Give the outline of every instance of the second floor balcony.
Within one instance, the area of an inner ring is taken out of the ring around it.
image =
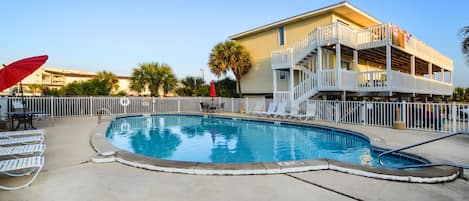
[[[445,68],[452,71],[452,60],[410,34],[396,26],[390,23],[382,24],[366,28],[358,29],[339,23],[334,23],[327,25],[318,27],[312,31],[302,40],[297,42],[291,47],[272,52],[271,63],[273,69],[288,68],[298,64],[300,61],[313,52],[319,47],[328,46],[336,44],[340,44],[356,50],[362,50],[383,47],[388,44],[395,48],[426,61]]]

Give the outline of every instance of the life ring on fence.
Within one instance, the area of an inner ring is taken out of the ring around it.
[[[130,99],[126,97],[124,97],[120,99],[120,105],[125,107],[129,105],[130,103]]]

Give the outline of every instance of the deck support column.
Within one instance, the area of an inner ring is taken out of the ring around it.
[[[318,82],[318,88],[321,88],[321,86],[322,80],[321,82],[322,76],[321,77],[322,67],[322,47],[318,46],[317,51],[317,59],[316,70]]]
[[[443,68],[441,68],[441,81],[444,82],[445,82],[445,72]]]
[[[292,104],[294,99],[294,95],[293,97],[294,91],[294,66],[291,66],[290,69],[289,83],[290,99],[290,104]]]
[[[413,97],[415,97],[416,91],[416,84],[415,69],[415,57],[413,54],[410,58],[411,76],[412,74],[413,78]]]
[[[387,87],[389,90],[389,95],[392,96],[391,79],[392,79],[391,74],[392,69],[391,56],[391,45],[388,43],[386,46],[386,81]]]
[[[353,62],[354,71],[357,72],[358,72],[358,52],[359,51],[355,50],[353,52],[353,58],[354,64]]]
[[[273,71],[273,93],[277,92],[277,76],[275,68]]]
[[[428,63],[428,69],[429,79],[430,79],[434,80],[433,79],[434,75],[433,77],[432,67],[432,63]]]
[[[340,43],[337,43],[336,46],[336,85],[337,89],[340,89],[341,85],[341,48]]]

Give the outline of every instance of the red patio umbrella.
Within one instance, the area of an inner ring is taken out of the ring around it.
[[[0,69],[0,92],[20,82],[20,91],[23,97],[23,91],[21,81],[26,77],[31,74],[44,64],[47,61],[48,57],[47,55],[41,55],[43,56],[38,56],[22,59],[9,64]],[[24,105],[24,99],[23,102]]]
[[[217,97],[215,86],[214,81],[212,80],[210,88],[210,91],[209,96],[212,97],[212,104],[213,106],[214,97]]]

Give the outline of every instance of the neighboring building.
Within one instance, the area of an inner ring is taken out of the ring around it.
[[[401,97],[408,98],[417,96],[422,97],[446,97],[452,95],[453,81],[453,61],[406,31],[390,23],[383,23],[347,2],[343,2],[265,25],[231,36],[230,39],[238,41],[249,50],[253,60],[253,67],[241,80],[242,92],[247,95],[273,97],[277,101],[290,102],[298,104],[311,98],[332,99],[355,97]]]
[[[60,69],[45,67],[41,67],[29,76],[22,80],[23,87],[25,95],[38,95],[42,94],[38,91],[34,91],[34,85],[42,85],[43,87],[56,88],[60,88],[68,84],[75,82],[80,82],[88,80],[94,78],[97,73],[81,71]],[[119,88],[113,92],[123,91],[131,95],[136,95],[136,93],[130,90],[129,86],[131,77],[127,76],[117,76]],[[0,92],[0,94],[7,95],[12,95],[19,85],[15,86]]]

